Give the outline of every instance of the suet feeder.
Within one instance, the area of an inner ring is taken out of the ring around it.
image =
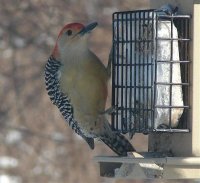
[[[167,1],[174,7],[178,7],[180,12],[176,13],[176,9],[170,12],[164,8],[159,8],[164,4],[166,4],[165,0],[159,1],[152,0],[149,6],[153,9],[122,12],[117,12],[113,14],[113,49],[112,72],[112,104],[116,109],[112,116],[112,127],[114,131],[130,135],[131,136],[135,133],[142,133],[149,136],[148,148],[148,152],[134,153],[127,157],[111,157],[99,156],[94,159],[100,163],[100,170],[101,176],[137,179],[159,178],[172,179],[200,179],[200,120],[199,116],[200,110],[200,86],[199,82],[200,78],[199,70],[200,66],[200,51],[199,47],[200,39],[200,21],[198,20],[200,16],[200,1],[172,1]]]

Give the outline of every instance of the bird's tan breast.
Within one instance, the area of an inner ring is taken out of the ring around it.
[[[88,60],[83,65],[80,60],[80,64],[72,64],[71,66],[63,64],[63,67],[61,71],[61,83],[60,81],[62,91],[67,94],[70,99],[73,106],[74,112],[74,116],[77,121],[81,121],[88,122],[95,121],[95,119],[99,114],[105,110],[105,106],[107,95],[107,73],[105,67],[100,63],[95,60]]]

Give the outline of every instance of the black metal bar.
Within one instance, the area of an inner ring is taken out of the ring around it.
[[[121,98],[120,96],[121,101],[120,106],[122,107],[121,114],[121,125],[122,133],[124,128],[123,122],[124,124],[124,91],[121,87]],[[121,23],[121,33],[122,39],[121,58],[121,62],[124,62],[124,43],[125,45],[124,38],[124,20],[125,22],[124,18]],[[121,71],[121,85],[124,86],[124,67],[120,67]],[[124,14],[121,14],[121,15],[123,19]]]
[[[137,92],[136,87],[136,82],[138,78],[137,77],[136,70],[136,66],[134,66],[134,111],[135,109],[134,114],[134,129],[136,132],[137,128],[137,122],[138,124],[137,117],[138,116],[135,111],[136,111],[136,90]],[[136,39],[137,35],[137,21],[134,21],[134,40]],[[137,55],[136,54],[136,49],[137,51],[136,45],[136,41],[134,44],[134,63],[136,64]],[[137,13],[135,13],[134,16],[135,19],[137,14]]]
[[[139,63],[133,63],[135,64],[129,63],[131,64],[127,63],[128,64],[124,63],[120,63],[118,64],[114,63],[114,66],[127,66],[125,65],[130,66],[138,66],[149,65],[153,65],[153,63],[145,63],[143,64]],[[167,63],[189,63],[192,61],[173,61],[167,60],[163,61],[159,60],[156,62],[160,63],[158,62]]]
[[[142,74],[143,72],[142,77],[142,82],[144,86],[142,89],[142,127],[144,130],[146,126],[145,123],[145,109],[144,111],[145,107],[145,54],[146,56],[145,49],[145,40],[146,39],[142,38],[143,39],[142,46]],[[142,31],[141,31],[143,36],[145,36],[145,32],[143,24],[144,26],[145,22],[145,12],[142,12],[142,24],[141,22]]]
[[[143,10],[129,11],[122,11],[114,12],[114,14],[123,14],[130,13],[134,14],[142,12],[146,11],[144,12],[152,12],[153,11],[154,13],[155,9],[145,9],[147,10]]]
[[[190,100],[190,89],[188,86],[187,89],[185,93],[185,103],[187,103],[187,105],[190,105],[189,98]],[[192,19],[188,19],[187,21],[186,19],[186,37],[189,38],[190,36],[190,20]],[[190,126],[190,111],[187,110],[186,113],[187,111],[186,115],[187,113],[186,117],[187,121],[186,122],[186,128],[189,128]],[[187,82],[190,82],[190,73],[189,75],[190,68],[190,64],[189,64],[187,65],[186,66],[186,71],[187,75],[186,73]],[[189,42],[184,43],[186,44],[186,58],[187,59],[189,60],[190,57],[189,56],[190,54],[189,53],[190,47]]]
[[[118,85],[114,85],[117,87],[121,89],[122,88],[126,89],[124,88],[128,87],[126,88],[131,88],[131,86],[126,86]],[[144,88],[144,86],[140,86],[136,85],[137,86],[132,86],[132,88]],[[146,87],[148,88],[152,88],[152,86],[148,86],[150,87]]]
[[[173,34],[174,36],[173,31],[174,31],[173,26],[173,17],[171,17],[170,32],[171,30],[170,39],[171,37],[170,44],[170,60],[173,60],[173,50],[174,48],[173,43],[174,45],[173,36],[174,38]],[[172,103],[172,85],[169,85],[169,104],[171,107]],[[172,83],[173,75],[173,65],[170,61],[170,83]],[[169,128],[173,127],[172,126],[171,123],[172,125],[172,118],[171,120],[172,112],[171,108],[169,108]]]
[[[128,82],[127,83],[128,79],[128,68],[127,64],[126,65],[125,70],[125,83],[126,87],[125,88],[125,110],[126,108],[125,113],[125,117],[126,115],[125,120],[126,124],[124,126],[126,132],[128,130],[128,126],[127,122],[128,124],[128,118],[127,120],[128,115],[128,111],[127,110],[128,106],[126,105],[128,105],[127,100],[128,100],[127,96],[128,98],[128,92],[127,88]],[[128,25],[127,18],[127,14],[125,14],[126,16],[125,28],[126,38],[125,43],[126,41],[125,45],[126,43],[126,63],[129,63],[127,62],[129,62],[128,53],[128,47],[129,49],[128,45],[129,46],[127,42],[128,38]]]
[[[137,63],[131,64],[133,63],[128,64],[130,63],[125,64],[127,63],[118,63],[120,64],[115,64],[115,66],[139,66],[148,65],[152,65],[152,63],[147,64]]]
[[[130,43],[130,54],[129,52],[130,56],[130,67],[129,65],[130,69],[130,84],[129,82],[130,86],[130,90],[129,101],[129,108],[130,108],[129,110],[127,109],[129,112],[130,119],[129,124],[129,132],[132,132],[133,128],[132,121],[132,116],[131,112],[133,107],[132,102],[132,95],[133,97],[132,88],[133,88],[132,81],[133,83],[132,79],[133,75],[132,77],[132,66],[133,68],[132,63],[133,62],[132,59],[133,59],[132,54],[133,49],[132,46],[133,43]],[[132,21],[133,23],[132,17],[133,19],[132,15],[134,14],[130,13],[130,40],[132,40],[133,39],[132,34],[133,34],[132,31]]]
[[[138,43],[143,42],[143,40],[134,40],[130,41],[132,40],[127,40],[127,43],[135,42]],[[154,40],[148,39],[150,40],[145,40],[148,42],[152,42]],[[119,40],[119,43],[122,43],[124,41]]]
[[[112,106],[115,106],[115,67],[114,69],[115,62],[114,64],[115,54],[116,54],[115,51],[115,45],[114,41],[115,37],[114,38],[115,32],[114,34],[115,29],[114,24],[113,22],[112,29],[113,32],[112,37],[112,54],[111,52],[112,56],[112,77],[111,75],[112,79],[112,100],[111,98],[112,102]],[[116,114],[112,113],[111,118],[111,126],[114,131],[115,125],[114,126],[115,121],[115,115]],[[114,23],[115,15],[115,14],[112,14],[112,20]]]
[[[157,85],[176,85],[187,86],[191,85],[188,83],[178,83],[168,82],[170,83],[166,82],[156,82]]]
[[[183,61],[179,60],[180,61],[176,60],[162,60],[164,61],[160,60],[157,60],[158,64],[160,62],[164,63],[162,62],[169,63],[190,63],[192,61],[186,60],[181,60]]]
[[[189,19],[192,17],[189,15],[177,15],[172,17],[175,19],[182,18]],[[170,19],[172,16],[159,15],[159,18],[162,19]],[[135,18],[131,20],[136,21],[140,19],[138,18]],[[122,21],[125,19],[122,18],[118,20]],[[151,20],[151,18],[148,19]],[[127,20],[129,20],[128,18]]]
[[[190,41],[191,39],[184,38],[186,39],[182,38],[155,38],[158,40],[166,40],[173,41],[171,40],[184,41]]]
[[[168,105],[166,106],[164,105],[155,105],[155,108],[163,108],[167,109],[170,108],[168,109],[175,108],[185,108],[189,109],[191,107],[187,106],[176,106],[172,105],[174,106],[170,105],[172,106]]]
[[[191,18],[191,15],[159,15],[160,18],[167,18],[180,19],[180,18],[189,19]]]
[[[155,38],[158,40],[167,40],[165,41],[170,40],[168,41],[175,40],[179,41],[188,42],[192,40],[188,38],[182,39],[184,38],[171,38],[173,39],[169,38]],[[127,40],[127,42],[143,42],[143,40],[134,40],[130,41],[132,40]],[[154,40],[150,39],[145,40],[148,42],[152,42]],[[119,39],[119,43],[122,43],[124,41],[120,41]]]
[[[149,12],[146,12],[147,17],[145,17],[145,21],[147,22],[146,31],[146,40],[145,39],[146,43],[146,47],[147,51],[146,58],[146,64],[145,62],[146,68],[146,79],[145,77],[146,81],[146,100],[145,98],[146,104],[146,111],[145,126],[145,130],[143,131],[147,131],[148,127],[148,118],[151,117],[151,108],[149,111],[149,84],[150,86],[149,79],[149,55],[150,51],[149,53],[149,48],[152,48],[149,46],[150,42],[147,42],[147,40],[151,38],[149,38],[149,32],[148,34],[149,30],[147,29],[149,29],[148,25],[150,25]],[[151,63],[150,63],[151,65],[153,64]],[[151,85],[150,88],[151,90]],[[145,23],[144,24],[145,26]]]
[[[154,72],[153,70],[154,76],[154,80],[153,78],[154,82],[154,92],[153,105],[155,106],[152,108],[155,109],[156,102],[157,84],[156,86],[157,80],[157,58],[158,60],[157,56],[158,40],[157,41],[158,35],[158,17],[156,13],[156,23],[155,23],[156,25],[155,30],[156,28],[155,39],[155,52],[153,53],[154,55]],[[155,110],[154,109],[153,115],[153,122],[152,127],[155,128]]]
[[[141,87],[139,87],[138,90],[138,112],[139,116],[138,120],[139,121],[139,125],[138,126],[140,132],[141,128],[141,124],[140,126],[141,122],[141,118],[140,116],[142,116],[141,113],[142,115],[141,110],[141,102],[142,104],[141,99]],[[139,21],[138,19],[139,23],[139,27],[138,25],[139,29],[138,36],[139,40],[141,40],[141,23],[142,25],[141,20],[141,13],[143,12],[139,12]],[[138,42],[138,48],[137,52],[138,56],[138,62],[142,61],[141,60],[141,54],[143,53],[139,53],[139,52],[141,48],[141,42],[142,41]],[[141,68],[143,67],[138,67],[138,77],[139,75],[138,79],[138,83],[141,83]]]
[[[119,109],[118,111],[119,99],[119,90],[117,86],[116,95],[116,99],[115,97],[116,101],[117,109],[116,108],[117,116],[116,114],[115,128],[118,129],[119,117],[118,118]],[[117,40],[119,40],[119,14],[117,14]],[[119,51],[119,44],[117,44],[117,57],[116,59],[118,65],[119,63],[120,56]],[[117,65],[116,71],[117,69],[116,82],[118,86],[119,84],[119,68]]]
[[[154,129],[153,132],[160,132],[165,133],[163,132],[170,133],[186,133],[190,132],[189,129],[174,129],[170,128],[172,129]]]

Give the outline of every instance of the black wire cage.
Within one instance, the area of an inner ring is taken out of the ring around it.
[[[140,11],[117,12],[113,14],[113,46],[112,75],[112,104],[115,108],[115,111],[112,115],[112,127],[114,131],[125,133],[131,132],[131,133],[168,132],[189,132],[189,80],[189,64],[190,22],[190,15],[169,15],[157,10],[138,10]]]

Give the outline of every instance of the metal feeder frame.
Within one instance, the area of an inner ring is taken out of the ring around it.
[[[190,81],[189,74],[189,67],[190,63],[189,54],[190,32],[190,15],[167,15],[155,10],[140,10],[138,11],[117,12],[113,14],[113,44],[112,77],[112,106],[115,106],[116,110],[112,115],[112,119],[111,122],[113,130],[124,134],[130,132],[135,133],[142,133],[146,134],[154,132],[189,132],[189,113],[190,115],[189,92]],[[165,128],[155,128],[154,124],[155,120],[155,110],[159,108],[169,110],[169,125]],[[166,40],[170,41],[171,47],[171,55],[169,60],[157,60],[157,49],[158,41],[166,41]],[[164,85],[169,87],[169,105],[156,105],[156,96],[157,88]],[[170,74],[169,82],[157,82],[157,64],[170,64]],[[158,21],[171,21],[171,38],[158,38]],[[182,89],[184,105],[180,106],[172,105],[172,90],[173,86],[180,86]],[[184,110],[177,128],[172,128],[171,121],[172,110],[180,108]],[[178,83],[173,83],[172,79],[173,65],[179,63],[180,65],[182,82]],[[177,40],[179,50],[180,60],[173,60],[173,42]],[[178,34],[177,38],[173,38],[173,25],[177,27]],[[141,102],[150,100],[150,106],[144,107]],[[137,101],[131,104],[131,99],[137,97]],[[129,49],[124,48],[126,44],[129,45]],[[150,125],[147,118],[151,118],[151,123]],[[148,75],[152,78],[149,80]],[[137,83],[145,83],[140,85]],[[140,117],[137,117],[138,113]]]

